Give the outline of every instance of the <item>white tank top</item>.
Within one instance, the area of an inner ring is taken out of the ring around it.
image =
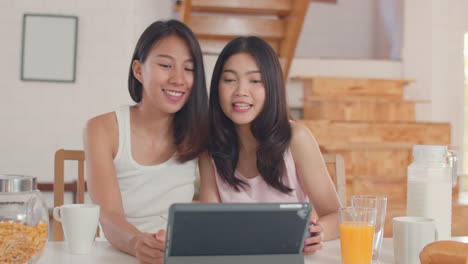
[[[128,222],[143,232],[155,233],[160,229],[165,229],[167,225],[166,221],[169,208],[171,204],[181,202],[191,202],[194,194],[194,182],[198,168],[198,164],[197,160],[193,160],[183,163],[178,163],[174,157],[160,164],[152,166],[146,166],[138,164],[133,158],[131,154],[131,148],[130,115],[129,106],[124,106],[116,111],[119,133],[119,140],[118,151],[114,161],[119,187],[121,194],[125,214]]]

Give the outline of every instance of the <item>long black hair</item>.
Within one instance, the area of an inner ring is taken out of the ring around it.
[[[219,98],[219,84],[225,63],[231,56],[241,53],[250,54],[256,61],[261,73],[266,95],[263,109],[251,124],[250,129],[259,144],[256,153],[257,158],[256,163],[258,171],[267,184],[284,193],[289,193],[293,190],[284,184],[281,178],[285,170],[284,155],[290,144],[292,134],[288,116],[285,87],[281,65],[275,52],[265,41],[257,37],[250,36],[236,38],[229,42],[219,56],[213,71],[210,92],[210,105],[209,114],[210,120],[209,153],[215,163],[217,171],[221,178],[237,191],[247,183],[235,177],[235,172],[239,158],[239,139],[233,122],[222,111]]]
[[[207,141],[206,137],[208,120],[208,100],[202,53],[200,46],[193,32],[184,24],[176,20],[170,20],[166,21],[157,21],[147,27],[140,37],[135,48],[131,61],[128,80],[128,87],[131,98],[137,103],[141,101],[142,97],[142,85],[135,77],[133,73],[132,66],[133,61],[137,60],[144,63],[153,46],[159,41],[172,35],[176,35],[186,42],[193,60],[194,66],[194,81],[190,95],[186,103],[179,111],[175,113],[173,127],[173,134],[177,148],[178,161],[183,162],[196,158],[200,153],[206,149]]]

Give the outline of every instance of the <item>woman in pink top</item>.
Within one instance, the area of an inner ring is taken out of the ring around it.
[[[310,228],[310,232],[318,234],[305,240],[304,254],[312,254],[322,247],[322,240],[336,239],[339,235],[337,211],[340,205],[333,183],[330,178],[317,143],[308,129],[304,126],[289,120],[284,81],[280,63],[273,49],[264,41],[256,37],[238,37],[230,42],[223,50],[219,56],[215,66],[211,82],[210,99],[210,131],[208,152],[200,157],[201,188],[200,197],[201,202],[300,202],[311,201],[319,217],[318,221],[311,219],[315,226]]]

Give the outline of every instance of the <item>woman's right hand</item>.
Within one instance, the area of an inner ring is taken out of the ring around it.
[[[314,254],[319,250],[322,249],[323,232],[323,228],[317,223],[317,219],[311,217],[310,222],[311,226],[310,224],[308,231],[310,233],[310,237],[305,240],[305,246],[303,251],[305,255],[309,255]]]
[[[141,264],[154,264],[152,263],[160,264],[164,263],[165,245],[165,234],[166,234],[165,230],[159,230],[157,234],[143,233],[137,235],[135,243],[135,255]]]

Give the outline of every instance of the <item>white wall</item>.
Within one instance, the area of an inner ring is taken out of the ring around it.
[[[414,84],[410,85],[406,93],[408,98],[426,99],[431,100],[431,104],[421,106],[417,108],[417,119],[438,122],[451,122],[452,147],[461,151],[463,146],[464,96],[463,33],[468,31],[468,19],[465,14],[468,9],[468,1],[462,0],[441,1],[437,0],[413,0],[405,2],[404,40],[403,55],[404,78],[415,80]]]
[[[401,60],[401,53],[403,10],[403,0],[353,0],[351,1],[339,1],[335,4],[331,4],[316,2],[311,2],[306,16],[303,28],[296,51],[296,57],[303,58],[324,58],[347,59],[376,59]]]
[[[156,20],[169,18],[172,14],[172,2],[168,0],[107,0],[93,1],[71,0],[0,0],[0,72],[0,173],[13,173],[35,175],[42,181],[51,181],[53,174],[53,154],[57,148],[82,149],[82,129],[87,119],[95,115],[114,110],[118,105],[130,103],[126,85],[129,63],[137,38],[148,24]],[[417,115],[420,120],[452,122],[452,145],[461,147],[463,135],[463,43],[462,33],[468,31],[468,20],[462,12],[468,9],[468,2],[464,0],[441,1],[409,0],[405,1],[404,62],[297,59],[292,63],[291,75],[306,74],[385,78],[405,78],[417,80],[407,91],[407,98],[432,100],[432,104],[418,108]],[[25,12],[75,15],[79,17],[77,81],[71,84],[55,83],[23,82],[19,80],[22,16]],[[364,7],[366,3],[372,5],[372,0],[357,0],[352,1],[340,1],[338,6],[312,3],[309,12],[315,16],[307,18],[305,28],[300,41],[298,55],[302,57],[305,51],[331,52],[329,45],[344,56],[353,50],[354,54],[371,54],[360,49],[365,47],[371,48],[365,33],[353,34],[347,26],[357,17],[356,23],[370,30],[371,17],[360,17],[371,11]],[[289,83],[292,93],[289,98],[292,104],[299,104],[300,86],[295,82]],[[336,24],[325,24],[325,29],[317,29],[332,14],[341,21]],[[208,80],[214,58],[206,58]],[[341,10],[345,5],[351,11]],[[340,41],[339,36],[346,40]]]
[[[307,58],[352,58],[369,59],[374,57],[374,45],[375,41],[373,35],[376,18],[374,14],[376,9],[377,1],[373,0],[347,0],[332,4],[311,2],[305,19],[303,28],[296,51],[296,57]]]
[[[61,148],[82,149],[82,130],[87,119],[95,115],[114,110],[118,105],[130,103],[126,84],[131,55],[137,38],[146,26],[153,21],[170,17],[172,8],[171,1],[140,0],[136,1],[120,0],[96,1],[64,0],[1,0],[0,5],[0,34],[2,38],[0,45],[0,92],[0,173],[12,173],[34,175],[42,181],[51,181],[53,176],[53,157],[55,150]],[[46,82],[20,82],[20,70],[22,19],[24,13],[37,13],[75,15],[79,18],[76,82],[70,84]]]

